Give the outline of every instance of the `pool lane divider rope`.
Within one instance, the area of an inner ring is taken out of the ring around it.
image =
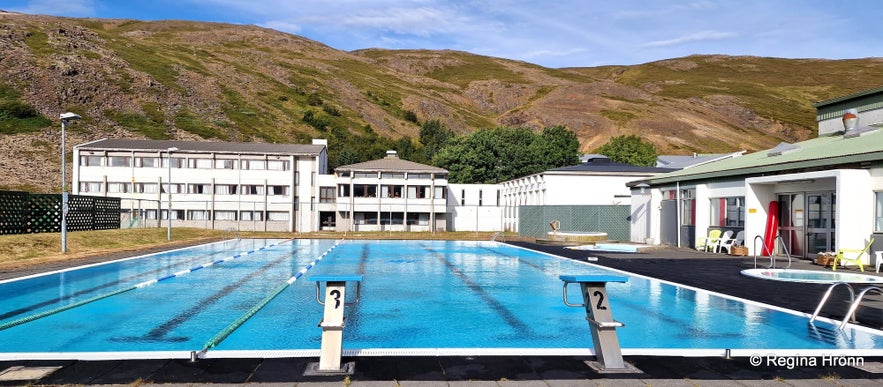
[[[254,306],[236,320],[207,341],[203,348],[198,352],[195,351],[191,353],[191,359],[193,360],[205,354],[208,350],[217,346],[243,324],[257,313],[271,301],[299,279],[308,271],[315,266],[344,240],[341,239],[306,266],[301,269],[294,275],[288,279]]]
[[[33,321],[87,304],[151,285],[170,279],[185,275],[201,269],[209,267],[262,251],[293,240],[293,238],[276,243],[266,245],[257,249],[238,254],[222,259],[206,263],[168,275],[142,282],[132,286],[96,296],[80,301],[38,313],[0,324],[0,331]]]

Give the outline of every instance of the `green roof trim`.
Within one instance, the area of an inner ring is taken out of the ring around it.
[[[793,144],[800,148],[773,156],[769,156],[770,150],[764,150],[741,156],[655,176],[647,180],[648,184],[655,185],[696,180],[732,177],[744,175],[759,175],[798,169],[826,167],[833,167],[844,164],[883,161],[883,132],[879,130],[851,138],[844,137],[843,133],[821,137]]]

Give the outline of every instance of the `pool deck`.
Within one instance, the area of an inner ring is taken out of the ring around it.
[[[0,361],[0,386],[23,385],[172,385],[176,386],[211,385],[307,386],[313,387],[336,386],[368,387],[383,386],[507,386],[522,387],[545,386],[725,386],[736,385],[759,386],[879,386],[883,380],[883,357],[863,357],[844,359],[852,364],[864,363],[859,367],[822,364],[823,359],[792,359],[769,358],[760,353],[762,365],[752,366],[747,358],[726,359],[713,357],[698,358],[673,356],[625,356],[626,361],[643,372],[632,374],[599,374],[585,364],[593,358],[577,356],[487,356],[465,357],[360,357],[343,359],[355,362],[355,373],[347,378],[340,376],[302,376],[307,363],[318,361],[314,358],[254,359],[205,359],[194,363],[184,360],[72,361]],[[577,260],[596,257],[592,263],[795,310],[811,313],[828,285],[779,282],[746,277],[739,274],[742,269],[754,267],[753,257],[736,257],[675,248],[648,249],[638,253],[617,253],[571,250],[561,247],[522,242],[512,244]],[[873,295],[859,308],[859,323],[879,329],[883,326],[883,296]],[[61,367],[47,376],[25,380],[4,380],[3,370],[18,367]],[[846,292],[836,291],[822,314],[839,320],[845,310]],[[793,269],[829,270],[796,258],[791,265]],[[769,258],[757,260],[759,265],[769,265]],[[776,267],[783,267],[788,262],[778,258]],[[783,363],[788,361],[804,363],[791,367]],[[855,285],[859,290],[870,285]],[[859,272],[849,267],[848,272]]]

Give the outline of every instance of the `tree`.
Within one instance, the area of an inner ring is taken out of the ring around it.
[[[451,139],[455,137],[455,133],[450,129],[444,126],[442,122],[437,119],[435,119],[424,122],[419,133],[419,141],[423,147],[423,160],[432,160],[441,147]]]
[[[541,138],[529,129],[500,127],[495,129],[481,129],[465,136],[456,137],[440,149],[433,159],[433,164],[446,169],[450,172],[449,181],[455,183],[495,183],[541,171],[545,169],[538,151],[543,148],[535,143]]]
[[[657,152],[653,144],[644,142],[638,137],[634,135],[624,135],[612,138],[609,142],[596,150],[596,152],[609,157],[612,161],[622,163],[639,166],[655,166],[657,161]]]
[[[566,166],[575,165],[579,163],[579,141],[575,133],[567,130],[564,126],[559,125],[546,127],[541,134],[542,140],[540,143],[542,145],[541,154],[546,164],[547,168],[554,168]]]

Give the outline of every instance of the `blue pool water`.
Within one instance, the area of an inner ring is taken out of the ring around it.
[[[442,353],[479,354],[490,348],[500,353],[567,353],[592,347],[584,310],[563,305],[561,275],[622,274],[583,262],[551,256],[495,242],[425,241],[348,241],[314,240],[240,240],[214,244],[0,283],[0,325],[140,284],[148,285],[0,330],[0,359],[19,353],[58,353],[195,351],[291,278],[295,281],[211,351],[286,351],[314,355],[320,344],[322,306],[317,305],[315,284],[306,279],[311,276],[360,274],[364,277],[361,302],[349,308],[344,337],[344,349],[380,353],[425,353],[429,348]],[[743,350],[859,350],[868,355],[883,351],[881,332],[857,327],[838,332],[833,323],[821,322],[808,326],[808,316],[632,275],[627,283],[607,285],[613,317],[627,325],[617,330],[625,354],[671,350]],[[579,295],[578,286],[572,285],[571,297]],[[218,263],[201,269],[205,262]]]

